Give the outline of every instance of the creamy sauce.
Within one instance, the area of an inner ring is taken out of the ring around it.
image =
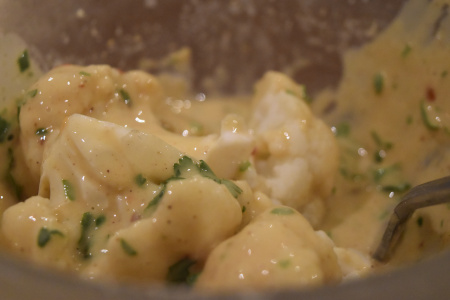
[[[325,284],[334,284],[370,273],[378,266],[370,258],[390,213],[402,194],[414,185],[446,175],[450,169],[450,103],[446,98],[450,93],[450,64],[445,66],[449,51],[449,20],[441,14],[448,1],[417,1],[411,2],[390,28],[371,43],[346,55],[344,75],[339,90],[325,92],[310,105],[303,88],[281,73],[269,72],[256,84],[253,96],[233,99],[206,99],[205,95],[188,96],[183,82],[138,71],[122,72],[105,65],[81,66],[68,65],[57,67],[41,77],[31,86],[27,84],[18,100],[5,103],[2,115],[4,139],[0,147],[6,179],[0,183],[1,244],[3,248],[47,267],[78,273],[86,279],[140,283],[163,282],[192,284],[196,289],[210,291],[296,287],[315,287]],[[445,248],[450,230],[450,212],[446,204],[416,211],[392,260],[392,265],[416,260]],[[29,67],[16,71],[22,77]]]
[[[327,219],[322,226],[339,246],[355,248],[367,253],[373,252],[391,212],[403,192],[400,188],[419,184],[448,175],[450,170],[450,102],[448,98],[450,92],[448,55],[450,50],[449,37],[450,20],[445,15],[446,1],[411,1],[391,26],[371,43],[356,51],[349,52],[345,57],[345,71],[337,93],[326,93],[313,104],[313,110],[324,117],[329,124],[342,131],[337,138],[341,145],[341,154],[347,163],[343,165],[336,186],[336,192],[327,202]],[[450,228],[450,212],[446,204],[417,211],[411,219],[398,249],[394,254],[393,263],[418,260],[428,253],[434,253],[444,248],[448,243],[448,235]]]

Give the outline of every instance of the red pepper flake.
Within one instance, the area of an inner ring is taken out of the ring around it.
[[[436,98],[435,90],[431,87],[427,87],[426,92],[426,98],[428,102],[434,102]]]

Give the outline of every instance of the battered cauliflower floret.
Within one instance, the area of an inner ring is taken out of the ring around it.
[[[20,110],[20,142],[23,150],[25,162],[29,170],[27,185],[34,185],[37,193],[37,184],[40,180],[44,149],[50,147],[57,136],[67,117],[73,114],[80,114],[141,131],[159,137],[172,146],[184,153],[198,159],[202,159],[209,162],[219,177],[232,178],[236,176],[240,163],[248,158],[253,148],[253,140],[246,129],[246,125],[240,116],[232,115],[223,120],[220,133],[213,133],[203,136],[184,136],[166,130],[159,118],[161,111],[169,109],[164,101],[171,96],[171,91],[166,91],[164,87],[156,77],[141,71],[131,71],[124,73],[105,65],[80,66],[66,65],[54,69],[38,80],[30,89],[36,91],[34,96],[26,99]]]
[[[243,182],[237,184],[217,177],[204,162],[198,162],[189,158],[157,137],[111,123],[80,115],[75,113],[65,121],[51,147],[45,149],[39,195],[11,207],[5,211],[1,228],[3,232],[7,246],[39,263],[66,270],[77,270],[89,278],[134,281],[165,281],[172,265],[185,259],[201,264],[216,245],[236,232],[242,221],[242,208],[240,203],[252,198],[251,189]]]
[[[320,120],[314,117],[304,98],[304,89],[287,77],[279,73],[269,72],[257,83],[252,108],[253,113],[248,126],[253,130],[256,146],[253,157],[256,171],[248,182],[253,182],[254,187],[265,192],[275,201],[302,211],[311,203],[315,206],[316,214],[321,215],[320,201],[330,195],[338,165],[338,148],[334,137],[329,127]],[[321,216],[314,216],[319,220]]]
[[[331,241],[315,233],[312,227],[302,215],[290,208],[282,206],[278,206],[269,209],[262,213],[236,235],[223,242],[212,252],[207,261],[204,269],[195,287],[204,290],[227,291],[255,289],[292,288],[297,288],[305,286],[317,286],[327,283],[339,283],[342,277],[342,273]]]

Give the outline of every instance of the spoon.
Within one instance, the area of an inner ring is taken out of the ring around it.
[[[373,258],[379,261],[383,261],[387,260],[389,252],[394,248],[395,244],[403,231],[406,222],[416,209],[439,204],[450,202],[450,176],[448,176],[419,185],[409,190],[401,199],[400,203],[395,208],[386,228],[380,243],[373,255]]]

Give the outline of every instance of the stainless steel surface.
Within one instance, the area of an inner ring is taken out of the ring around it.
[[[416,209],[450,202],[450,177],[444,177],[417,186],[408,191],[402,198],[398,205],[396,206],[385,231],[379,246],[373,255],[374,258],[380,261],[383,261],[387,259],[389,255],[389,251],[395,249],[395,243],[403,231],[405,222],[407,221]]]
[[[205,90],[204,79],[221,75],[225,69],[226,75],[219,89],[224,92],[248,91],[255,80],[265,71],[271,69],[289,71],[297,81],[305,83],[309,91],[313,93],[325,87],[336,85],[341,74],[340,54],[350,47],[360,45],[369,40],[389,23],[401,7],[403,0],[380,1],[370,0],[290,0],[282,1],[260,0],[225,1],[193,0],[137,0],[133,1],[111,0],[88,0],[70,1],[48,0],[0,0],[0,31],[18,33],[29,45],[30,53],[36,57],[45,70],[62,63],[90,64],[106,63],[126,70],[136,68],[141,57],[158,58],[185,45],[192,48],[195,90]],[[200,295],[186,289],[155,285],[144,287],[96,284],[82,281],[69,275],[41,269],[0,252],[0,299],[85,299],[305,299],[450,299],[450,254],[446,254],[404,269],[337,286],[301,291],[281,291],[213,296]]]

